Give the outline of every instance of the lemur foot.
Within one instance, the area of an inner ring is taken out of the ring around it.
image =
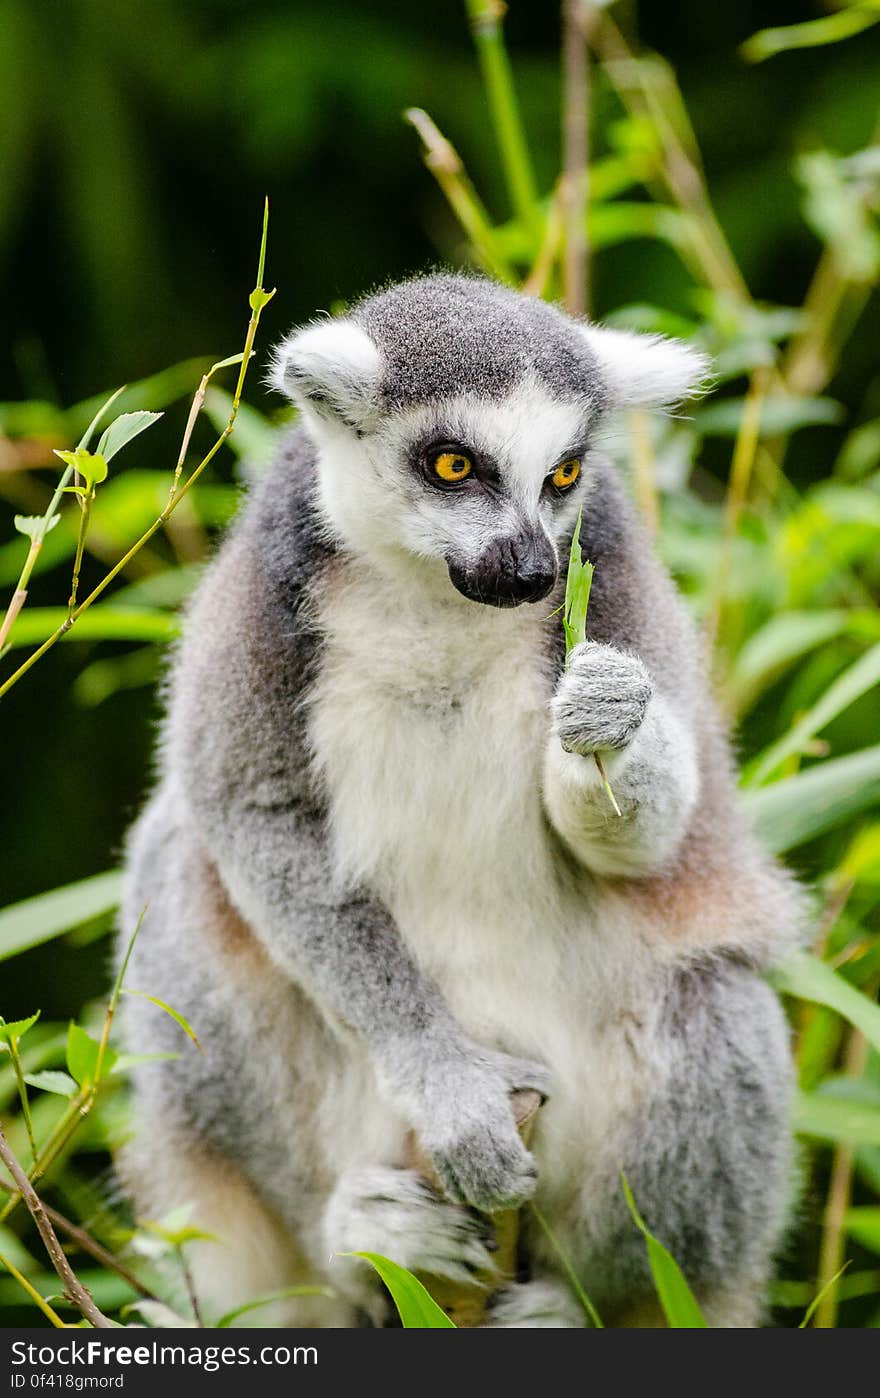
[[[490,1302],[485,1328],[584,1328],[586,1321],[585,1311],[570,1290],[563,1283],[547,1279],[537,1279],[532,1281],[510,1285],[497,1292]]]
[[[640,659],[606,644],[587,642],[574,647],[551,704],[554,725],[564,749],[582,754],[626,747],[640,727],[653,692],[653,686],[647,670]]]
[[[369,1251],[384,1255],[410,1270],[443,1277],[463,1283],[472,1283],[476,1272],[494,1271],[494,1237],[490,1223],[466,1208],[441,1199],[415,1171],[377,1166],[351,1171],[341,1178],[326,1208],[324,1224],[325,1238],[330,1252]],[[355,1264],[349,1271],[359,1303],[371,1316],[374,1310],[372,1278],[362,1269],[366,1264]]]

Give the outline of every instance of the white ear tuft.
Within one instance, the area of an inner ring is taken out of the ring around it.
[[[598,361],[601,375],[609,394],[611,407],[656,407],[671,406],[700,391],[706,382],[710,368],[708,358],[691,346],[679,340],[584,324],[581,329],[587,343]]]
[[[354,430],[362,426],[374,402],[374,394],[379,382],[381,359],[378,349],[366,333],[351,320],[339,318],[316,321],[293,332],[274,349],[268,382],[294,400],[301,408],[310,409],[320,416],[339,419]]]

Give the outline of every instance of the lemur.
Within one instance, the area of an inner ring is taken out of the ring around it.
[[[387,1297],[367,1264],[338,1254],[370,1249],[418,1271],[463,1280],[494,1262],[486,1212],[535,1199],[606,1325],[660,1324],[643,1241],[626,1209],[621,1170],[647,1223],[676,1257],[712,1325],[756,1326],[786,1213],[790,1177],[788,1032],[781,1008],[761,973],[799,937],[800,899],[793,884],[756,843],[737,807],[731,750],[710,693],[698,634],[595,439],[614,410],[679,403],[706,375],[705,359],[685,343],[601,327],[478,276],[439,273],[396,284],[290,334],[275,352],[271,379],[300,412],[198,586],[170,670],[157,785],[130,837],[120,945],[147,908],[127,979],[190,1019],[204,1051],[145,1001],[128,1002],[125,1032],[130,1048],[181,1054],[135,1070],[136,1132],[121,1162],[138,1213],[151,1219],[189,1203],[192,1223],[215,1238],[191,1249],[196,1288],[209,1316],[297,1283],[323,1283],[337,1294],[278,1302],[254,1321],[319,1327],[387,1323]],[[522,1210],[522,1274],[494,1298],[486,1324],[499,1327],[579,1327],[586,1319],[529,1208]],[[583,553],[595,566],[586,640],[564,662],[560,572],[580,509]],[[517,1135],[509,1095],[528,1087],[546,1096],[529,1151]],[[415,1131],[443,1186],[442,1196],[406,1165],[406,1132]],[[615,814],[596,769],[599,753],[621,813]]]

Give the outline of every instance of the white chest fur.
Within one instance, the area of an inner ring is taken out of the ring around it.
[[[339,878],[370,888],[390,909],[414,957],[438,983],[465,1030],[482,1041],[538,1057],[554,1070],[564,1097],[590,1115],[594,1131],[605,1117],[610,1075],[617,1078],[608,1026],[620,1022],[620,985],[632,986],[639,939],[624,925],[612,926],[587,876],[576,876],[547,825],[540,794],[540,769],[549,726],[548,703],[553,682],[542,633],[547,614],[541,605],[509,611],[406,596],[379,577],[363,574],[335,579],[321,609],[328,642],[311,702],[311,745],[328,797]],[[630,1063],[625,1037],[617,1028],[611,1035]]]

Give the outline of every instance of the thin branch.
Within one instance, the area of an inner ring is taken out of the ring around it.
[[[589,110],[590,76],[587,39],[594,21],[594,12],[589,0],[563,0],[563,151],[565,223],[563,281],[566,310],[575,315],[585,315],[589,308],[589,252],[586,226],[589,189]]]
[[[182,1245],[177,1250],[180,1263],[185,1282],[190,1303],[194,1317],[199,1328],[204,1328],[205,1324],[196,1292],[192,1272],[186,1259]]]
[[[829,1187],[823,1221],[823,1229],[818,1268],[817,1284],[821,1297],[813,1317],[813,1328],[835,1328],[839,1303],[839,1282],[845,1251],[845,1216],[851,1202],[854,1153],[852,1145],[846,1142],[839,1142],[834,1149]],[[858,1030],[852,1029],[844,1060],[845,1072],[855,1078],[864,1074],[868,1056],[868,1042]]]
[[[760,367],[753,372],[735,443],[725,504],[721,539],[712,597],[706,621],[706,633],[710,644],[715,640],[719,627],[732,560],[738,525],[746,501],[754,463],[760,439],[761,416],[771,377],[766,367]]]
[[[3,1130],[0,1125],[0,1156],[26,1204],[33,1218],[54,1268],[64,1284],[67,1294],[88,1321],[96,1328],[113,1328],[112,1322],[97,1308],[89,1292],[78,1280],[61,1245],[44,1208],[29,1179],[9,1145]]]
[[[428,113],[420,108],[413,107],[404,111],[404,119],[415,129],[422,141],[424,163],[435,179],[484,268],[505,282],[514,283],[515,278],[510,267],[498,251],[493,228],[487,212],[469,178],[458,152],[438,128]]]
[[[156,521],[129,549],[85,599],[0,687],[0,697],[7,693],[74,625],[83,612],[91,606],[115,578],[163,525],[185,497],[233,431],[238,412],[248,364],[253,352],[254,341],[262,310],[275,293],[265,292],[262,286],[262,271],[265,253],[268,206],[264,218],[258,283],[250,297],[251,315],[247,329],[243,354],[215,364],[202,381],[195,399],[201,403],[205,383],[217,370],[236,361],[241,365],[227,423],[217,440],[183,484],[178,485],[185,453],[195,420],[192,410],[184,435],[184,447],[177,465],[168,502]]]
[[[113,1253],[102,1244],[82,1226],[78,1225],[54,1208],[44,1202],[43,1208],[51,1223],[97,1262],[118,1275],[134,1290],[145,1299],[156,1300],[160,1299]],[[0,1190],[12,1193],[12,1187],[4,1180],[0,1180]]]

